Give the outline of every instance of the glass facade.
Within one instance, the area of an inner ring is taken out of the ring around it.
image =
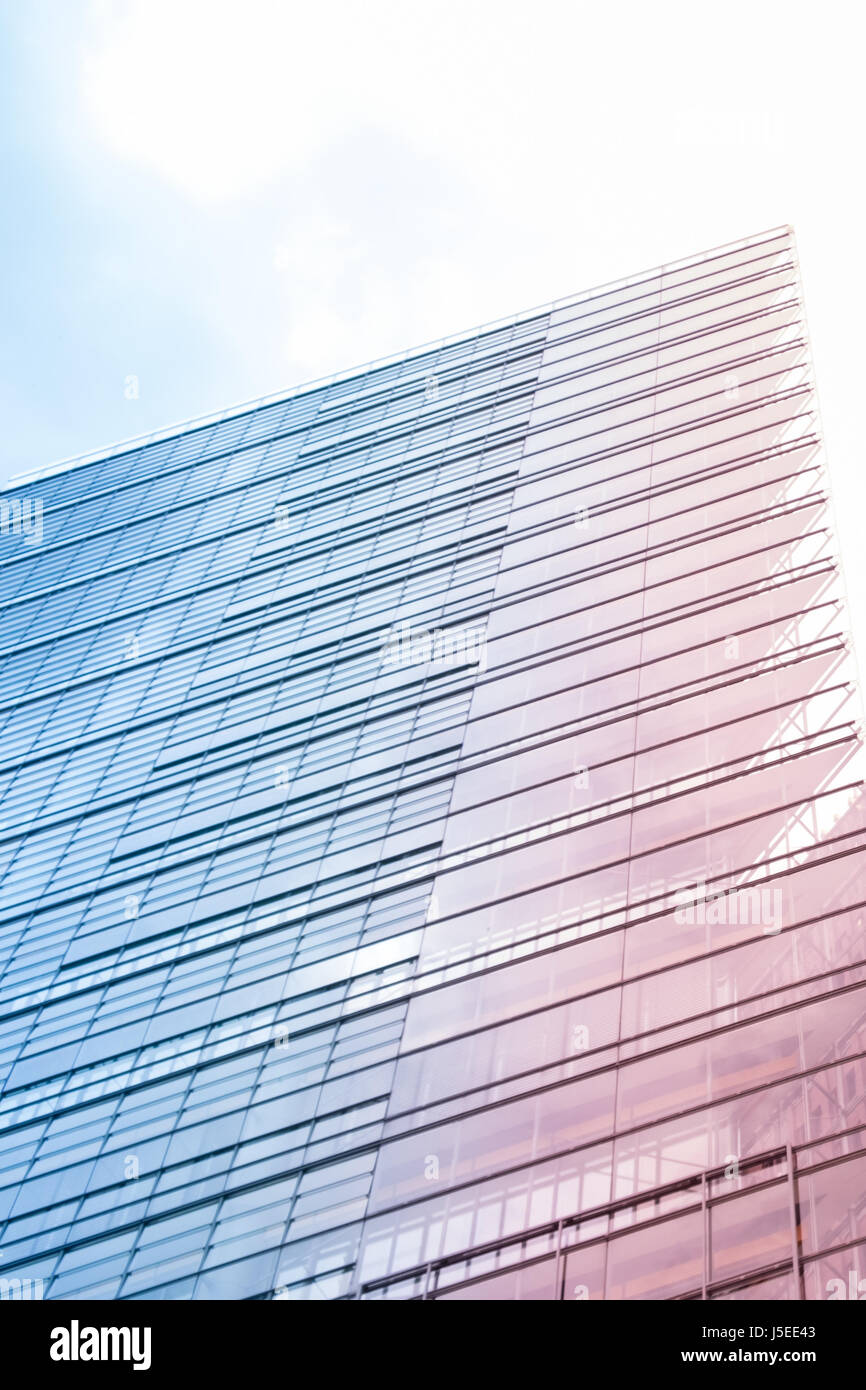
[[[782,228],[255,406],[59,470],[7,491],[3,503],[2,805],[0,1278],[40,1279],[50,1299],[819,1299],[866,1291],[866,841],[859,703],[837,564],[792,233]]]

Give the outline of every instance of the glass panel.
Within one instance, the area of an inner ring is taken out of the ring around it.
[[[789,1185],[784,1182],[771,1188],[754,1190],[714,1204],[710,1210],[710,1278],[717,1281],[753,1267],[769,1265],[792,1254],[792,1232]]]
[[[699,1211],[678,1217],[658,1225],[637,1229],[611,1241],[608,1251],[605,1299],[654,1299],[669,1298],[701,1287],[703,1266],[702,1216]]]

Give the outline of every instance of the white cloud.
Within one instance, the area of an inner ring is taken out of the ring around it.
[[[358,100],[359,72],[347,60],[348,32],[357,27],[360,8],[341,13],[336,42],[329,30],[327,13],[314,6],[297,7],[273,0],[135,0],[124,7],[95,7],[90,35],[80,54],[81,99],[98,136],[120,157],[149,169],[195,199],[228,199],[250,194],[283,172],[304,163],[332,137],[346,119],[346,105]],[[322,63],[323,51],[328,51],[333,63]]]
[[[570,177],[579,161],[603,158],[596,127],[603,124],[608,139],[635,138],[630,112],[617,101],[610,85],[613,34],[603,20],[574,4],[540,0],[530,11],[522,0],[436,0],[326,0],[311,6],[284,0],[128,0],[92,5],[89,34],[79,49],[79,79],[82,102],[95,135],[121,158],[148,169],[198,201],[251,196],[285,173],[299,170],[344,134],[362,128],[385,130],[424,157],[453,166],[481,185],[520,195],[514,171],[534,182],[541,173]],[[640,35],[645,20],[633,21],[615,57],[635,100],[653,86],[642,62]]]

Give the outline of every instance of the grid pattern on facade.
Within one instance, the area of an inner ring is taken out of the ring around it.
[[[3,537],[2,825],[0,1273],[42,1279],[51,1298],[812,1298],[864,1266],[866,976],[861,735],[792,238],[786,228],[179,434],[36,480],[43,536]]]

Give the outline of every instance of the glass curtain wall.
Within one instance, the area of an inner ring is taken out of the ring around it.
[[[793,236],[782,228],[255,407],[38,478],[2,496],[39,514],[40,531],[3,531],[2,784],[0,1277],[42,1278],[46,1298],[474,1299],[847,1298],[866,1276],[866,873],[859,702],[835,547]]]

